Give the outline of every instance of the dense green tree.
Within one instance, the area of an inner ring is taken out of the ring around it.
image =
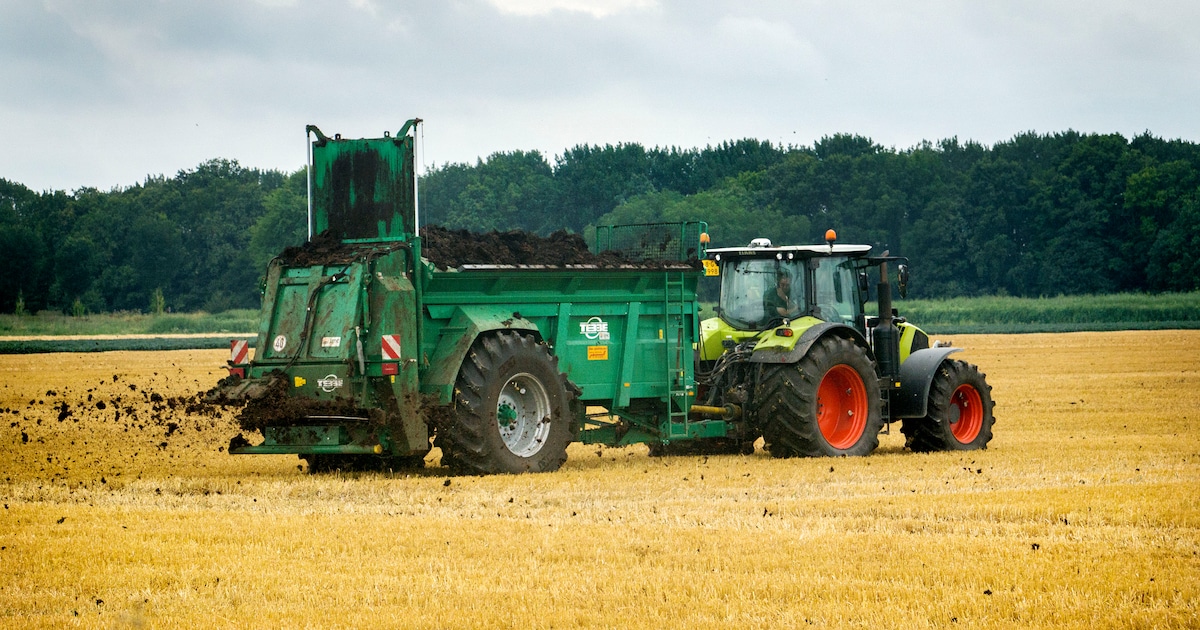
[[[657,190],[672,190],[685,194],[692,194],[717,186],[725,179],[742,173],[757,172],[779,162],[785,154],[783,150],[769,142],[752,139],[743,139],[735,141],[727,141],[700,150],[654,149],[648,152],[650,184]]]
[[[1200,192],[1200,172],[1196,164],[1183,160],[1174,160],[1166,163],[1150,163],[1129,176],[1123,197],[1124,203],[1120,215],[1121,237],[1117,244],[1118,263],[1122,266],[1122,288],[1148,288],[1152,290],[1176,289],[1189,283],[1172,271],[1171,257],[1177,260],[1176,270],[1187,268],[1188,263],[1197,253],[1188,251],[1184,245],[1188,240],[1187,235],[1196,233],[1190,218],[1191,207]],[[1138,281],[1144,269],[1146,286],[1139,286]]]
[[[1200,290],[1200,188],[1184,200],[1177,215],[1165,229],[1160,230],[1151,247],[1147,267],[1147,274],[1151,290],[1185,291]]]
[[[135,218],[130,225],[127,244],[124,249],[133,280],[121,305],[121,309],[134,310],[146,308],[157,289],[163,292],[166,305],[174,308],[172,297],[176,289],[174,281],[177,274],[178,262],[184,255],[181,240],[174,224],[162,214],[145,213]]]
[[[814,151],[819,160],[827,160],[839,156],[853,159],[863,156],[874,155],[884,151],[882,147],[866,137],[850,134],[839,133],[832,136],[824,136],[814,144]]]
[[[1200,145],[1188,141],[1068,131],[1050,134],[1024,133],[990,147],[951,138],[896,151],[854,134],[827,135],[809,147],[783,147],[747,138],[698,149],[648,148],[635,144],[572,147],[550,162],[538,152],[501,152],[472,164],[448,164],[427,173],[420,182],[422,222],[481,231],[520,229],[547,234],[563,228],[580,233],[599,223],[706,220],[715,245],[739,244],[761,236],[779,243],[820,243],[827,228],[836,229],[842,242],[858,242],[912,258],[914,297],[1003,293],[1028,296],[1117,291],[1193,290],[1200,287]],[[35,192],[0,178],[0,310],[12,312],[20,296],[27,310],[143,310],[160,296],[168,308],[188,310],[258,305],[258,280],[271,256],[307,238],[306,173],[251,170],[229,160],[212,160],[171,177],[155,176],[126,189]]]
[[[1083,136],[1074,141],[1033,200],[1037,215],[1034,222],[1045,236],[1045,246],[1041,253],[1040,293],[1054,294],[1104,293],[1118,289],[1112,236],[1116,228],[1112,220],[1122,204],[1121,196],[1128,176],[1129,158],[1125,139],[1116,134],[1104,136]]]
[[[464,165],[447,165],[435,176],[425,178],[421,192],[422,204],[422,222],[475,231],[504,231],[520,229],[547,234],[561,227],[557,214],[557,194],[550,166],[538,151],[517,151],[510,153],[494,153],[486,161],[480,160],[473,169]]]
[[[45,247],[41,237],[29,215],[38,195],[21,184],[0,179],[0,252],[5,253],[0,259],[0,312],[12,312],[20,298],[28,309],[44,301],[41,287],[46,259]]]
[[[637,195],[654,191],[645,150],[640,144],[622,144],[618,145],[592,146],[580,145],[566,151],[556,159],[554,177],[560,194],[557,214],[560,220],[560,226],[580,233],[586,225],[592,224],[601,216],[613,210],[621,203]]]
[[[13,312],[19,298],[23,300],[28,308],[39,290],[37,282],[42,275],[42,267],[46,264],[45,249],[41,239],[34,230],[26,226],[13,223],[0,224],[0,249],[4,254],[0,259],[0,312]]]
[[[931,202],[923,211],[910,230],[908,247],[915,269],[913,278],[914,296],[974,295],[981,292],[976,278],[975,269],[969,254],[973,232],[963,204],[953,197]]]
[[[718,188],[687,196],[671,191],[646,193],[632,198],[598,220],[597,224],[617,224],[698,221],[707,222],[714,246],[744,245],[754,238],[765,237],[780,243],[795,243],[805,241],[811,227],[805,217],[785,217],[777,210],[756,207],[751,192],[743,182],[731,179]]]
[[[254,307],[258,304],[257,279],[262,272],[255,264],[249,249],[251,230],[263,212],[263,197],[283,183],[283,177],[277,173],[265,179],[259,170],[243,168],[236,161],[211,160],[190,171],[182,171],[174,178],[182,198],[173,219],[179,227],[182,245],[188,256],[182,263],[177,279],[175,299],[182,309],[218,311],[234,307]]]
[[[307,176],[306,170],[299,170],[289,175],[282,185],[265,195],[263,202],[263,213],[250,229],[250,255],[253,267],[263,274],[271,259],[288,247],[302,245],[308,238]]]
[[[108,268],[109,261],[104,250],[89,236],[81,234],[68,236],[57,247],[53,261],[55,281],[52,292],[61,306],[67,306],[77,299],[81,299],[91,288],[98,275]],[[91,304],[98,310],[104,308],[104,302]]]

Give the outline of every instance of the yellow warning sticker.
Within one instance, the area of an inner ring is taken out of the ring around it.
[[[589,361],[600,360],[608,360],[608,346],[588,346],[587,351],[587,358]]]
[[[714,260],[704,259],[702,262],[704,266],[706,276],[719,276],[719,266]]]

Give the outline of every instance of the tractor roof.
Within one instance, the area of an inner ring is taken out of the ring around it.
[[[754,247],[748,246],[717,248],[710,248],[706,251],[710,257],[718,254],[735,257],[751,257],[774,258],[778,255],[806,258],[820,257],[833,255],[864,256],[871,251],[871,245],[847,245],[836,244],[832,245],[813,245]]]

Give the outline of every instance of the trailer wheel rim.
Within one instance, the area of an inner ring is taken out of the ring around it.
[[[536,377],[528,373],[519,373],[510,378],[501,391],[498,399],[496,417],[500,435],[507,449],[518,457],[529,457],[541,450],[549,434],[551,425],[551,402],[546,389]]]
[[[822,435],[833,448],[841,450],[848,449],[858,442],[865,429],[868,411],[868,401],[866,388],[860,375],[852,366],[843,364],[832,367],[825,375],[818,388],[817,403],[817,420]]]
[[[951,432],[960,443],[967,444],[976,439],[982,429],[984,411],[981,397],[977,389],[969,384],[962,384],[951,394],[951,404],[949,410]]]

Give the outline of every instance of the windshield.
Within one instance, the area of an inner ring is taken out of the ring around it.
[[[720,316],[733,327],[740,329],[764,329],[774,320],[799,317],[805,310],[805,298],[804,275],[801,261],[783,261],[771,259],[742,259],[728,262],[723,265],[720,304]]]
[[[853,325],[859,309],[858,305],[859,301],[855,279],[856,275],[853,261],[845,257],[836,256],[813,259],[815,294],[816,302],[814,312],[821,319],[830,322]]]

